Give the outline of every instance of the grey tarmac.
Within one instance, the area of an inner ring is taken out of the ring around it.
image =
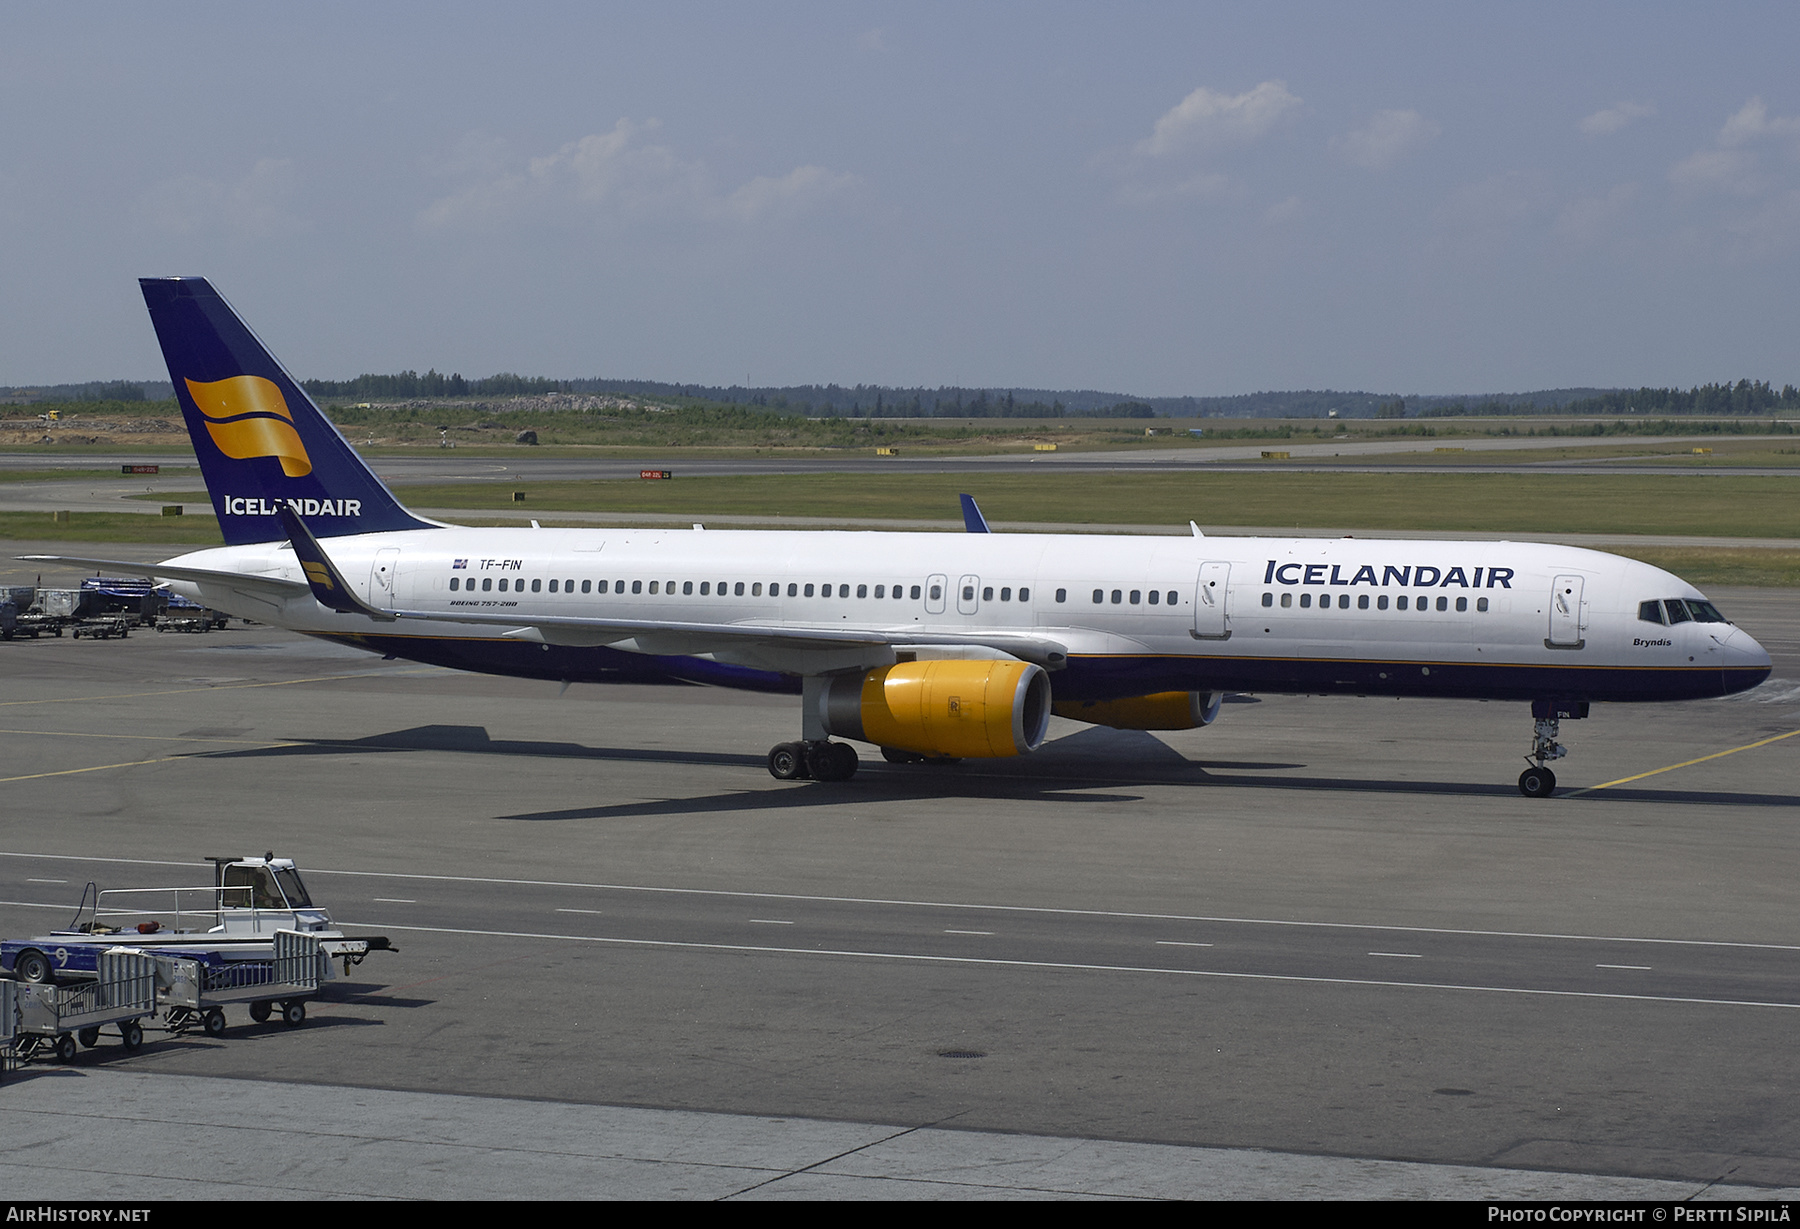
[[[205,854],[284,851],[346,927],[390,935],[400,946],[336,979],[299,1030],[233,1016],[224,1039],[152,1033],[135,1056],[107,1037],[65,1069],[41,1064],[12,1076],[0,1098],[10,1193],[54,1198],[74,1172],[93,1196],[244,1195],[244,1183],[343,1196],[1002,1197],[1257,1195],[1774,1199],[1800,1188],[1800,1079],[1790,1059],[1800,1012],[1800,920],[1791,871],[1800,842],[1800,618],[1788,593],[1742,589],[1712,595],[1775,655],[1777,676],[1747,696],[1676,706],[1605,706],[1565,728],[1560,797],[1532,802],[1512,787],[1531,726],[1524,705],[1239,696],[1211,728],[1152,737],[1058,722],[1037,756],[943,768],[889,766],[870,753],[847,784],[780,784],[767,777],[763,753],[797,728],[793,699],[684,687],[576,687],[458,674],[236,623],[227,632],[0,644],[0,934],[31,934],[65,921],[83,887],[202,881]],[[143,1160],[147,1140],[191,1142],[180,1160]]]

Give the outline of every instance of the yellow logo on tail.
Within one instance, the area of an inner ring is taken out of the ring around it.
[[[278,386],[264,378],[245,375],[208,383],[183,380],[190,394],[205,419],[208,432],[218,449],[231,459],[278,457],[285,475],[298,478],[310,474],[312,467]]]
[[[309,580],[320,585],[329,590],[335,590],[329,571],[323,563],[302,561],[302,567]]]

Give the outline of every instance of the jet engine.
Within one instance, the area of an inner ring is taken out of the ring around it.
[[[909,662],[829,679],[819,702],[827,733],[935,758],[988,758],[1012,756],[1035,750],[1046,738],[1051,705],[1049,677],[1040,666],[1016,660],[930,660]]]
[[[1141,696],[1094,702],[1064,701],[1052,705],[1055,715],[1092,724],[1131,730],[1177,730],[1194,728],[1210,724],[1218,716],[1224,692],[1165,692]]]

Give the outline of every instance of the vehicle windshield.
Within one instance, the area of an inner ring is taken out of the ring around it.
[[[289,907],[297,909],[312,907],[312,902],[295,868],[276,869],[275,875],[286,897]]]

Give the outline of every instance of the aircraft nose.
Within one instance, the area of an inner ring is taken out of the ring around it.
[[[1749,633],[1733,627],[1728,634],[1715,637],[1720,646],[1725,683],[1728,691],[1744,690],[1763,682],[1772,673],[1772,659],[1766,650]]]

